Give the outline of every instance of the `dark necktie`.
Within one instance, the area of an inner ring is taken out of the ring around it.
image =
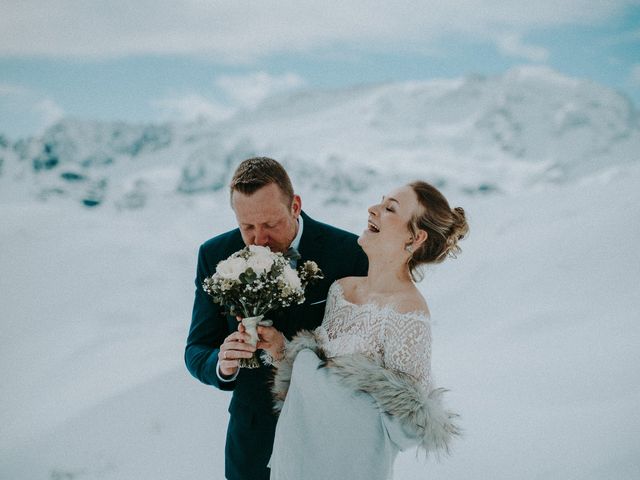
[[[301,256],[297,249],[290,247],[284,254],[284,256],[289,262],[292,267],[292,268],[296,268],[297,264],[297,262],[301,257]]]

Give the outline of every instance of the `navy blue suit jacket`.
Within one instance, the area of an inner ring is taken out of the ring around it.
[[[225,455],[225,465],[226,477],[231,480],[269,479],[269,471],[266,466],[271,454],[276,421],[269,385],[272,375],[272,368],[264,365],[256,369],[241,369],[235,381],[221,383],[216,374],[219,349],[225,338],[237,329],[237,319],[223,314],[221,309],[202,288],[204,278],[213,274],[217,263],[245,246],[239,228],[209,239],[200,248],[198,256],[195,297],[189,334],[185,351],[185,362],[190,373],[202,382],[220,389],[234,391],[229,408],[230,415]],[[315,329],[322,322],[329,286],[337,279],[349,276],[363,276],[367,274],[368,263],[365,254],[356,242],[357,237],[353,234],[313,220],[303,212],[304,226],[299,248],[301,256],[300,262],[314,259],[324,273],[324,279],[307,287],[305,303],[268,313],[265,317],[273,320],[274,326],[290,339],[299,331]]]

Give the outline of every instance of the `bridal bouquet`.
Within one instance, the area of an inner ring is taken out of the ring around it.
[[[211,295],[215,303],[228,307],[229,314],[243,317],[242,322],[251,338],[250,343],[255,346],[258,340],[257,325],[271,326],[272,321],[263,319],[266,313],[275,309],[289,306],[295,303],[303,303],[305,298],[304,293],[306,287],[309,283],[323,278],[323,273],[315,262],[307,261],[296,270],[291,267],[287,258],[281,253],[271,251],[269,247],[251,245],[236,252],[226,259],[218,263],[215,274],[204,279],[203,286],[204,291]],[[251,359],[240,359],[240,367],[249,368],[259,368],[258,358],[255,353]]]

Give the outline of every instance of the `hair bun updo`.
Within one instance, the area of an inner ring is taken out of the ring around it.
[[[466,219],[464,209],[461,207],[455,207],[452,211],[453,222],[450,228],[450,232],[446,240],[446,247],[443,253],[443,260],[447,257],[456,258],[461,251],[461,249],[458,244],[459,240],[463,240],[468,233],[469,229]]]
[[[414,279],[421,277],[418,271],[420,265],[432,263],[441,263],[448,257],[456,258],[461,251],[458,242],[468,235],[469,229],[464,209],[460,207],[451,208],[447,200],[440,191],[425,181],[417,181],[409,184],[415,193],[420,204],[423,208],[413,218],[409,226],[410,231],[414,234],[420,229],[427,232],[427,239],[412,255],[409,261],[409,268]]]

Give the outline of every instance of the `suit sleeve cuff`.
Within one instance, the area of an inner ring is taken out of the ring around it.
[[[223,382],[227,383],[235,381],[238,375],[239,371],[238,369],[235,374],[231,377],[227,378],[223,377],[219,369],[219,363],[217,363],[216,366],[216,374],[218,378],[221,382]]]

